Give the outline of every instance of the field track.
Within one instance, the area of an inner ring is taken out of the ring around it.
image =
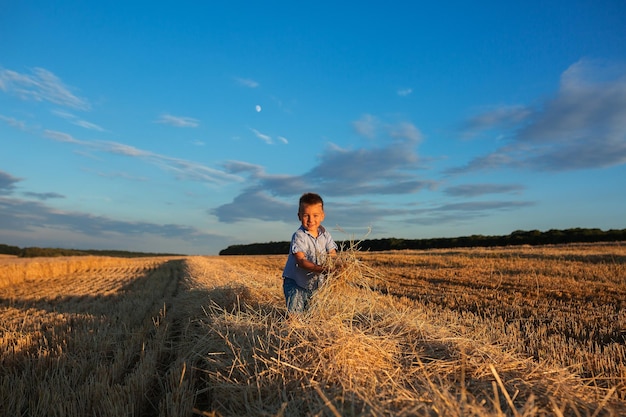
[[[346,266],[318,296],[309,314],[286,318],[280,276],[285,256],[136,258],[81,257],[33,259],[0,258],[0,416],[27,416],[354,415],[525,415],[624,415],[626,411],[626,250],[620,245],[572,245],[563,247],[478,249],[376,253],[346,253]]]

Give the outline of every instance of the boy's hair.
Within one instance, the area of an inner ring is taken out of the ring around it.
[[[315,193],[305,193],[300,197],[299,202],[299,211],[302,209],[303,205],[310,205],[321,204],[323,209],[324,204],[321,196]]]

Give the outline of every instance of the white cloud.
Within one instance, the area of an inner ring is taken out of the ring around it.
[[[133,175],[123,172],[115,171],[117,172],[107,172],[109,173],[101,172],[96,172],[96,176],[97,175],[104,178],[120,178],[126,180],[142,182],[145,182],[149,180],[149,178],[144,176],[137,176]]]
[[[194,128],[199,126],[199,120],[189,117],[174,116],[169,114],[163,114],[155,123],[165,124],[177,127],[192,127]]]
[[[100,131],[105,131],[102,127],[98,125],[81,119],[75,115],[71,113],[61,110],[53,110],[52,113],[64,119],[77,126],[82,127],[86,129]]]
[[[406,89],[401,89],[397,91],[397,94],[400,96],[407,96],[411,94],[412,94],[413,90],[410,88],[404,88]]]
[[[158,155],[148,151],[142,150],[132,146],[116,142],[97,142],[98,148],[105,151],[110,153],[133,157],[137,157],[152,158]]]
[[[261,177],[265,175],[264,170],[262,166],[241,161],[229,161],[223,164],[227,171],[233,173],[248,173],[255,177]]]
[[[483,169],[501,168],[505,166],[548,171],[591,169],[626,164],[626,66],[606,65],[597,61],[581,60],[563,72],[559,89],[553,96],[534,108],[519,106],[501,109],[498,113],[492,111],[472,118],[467,125],[472,130],[498,128],[508,133],[509,143],[488,154],[477,157],[464,166],[452,169],[451,174]]]
[[[78,145],[92,152],[103,152],[127,157],[136,158],[143,160],[157,166],[166,171],[173,173],[177,179],[186,179],[217,184],[242,181],[241,177],[194,162],[159,154],[132,146],[117,142],[103,141],[81,141],[66,133],[57,131],[45,130],[44,137],[60,142]]]
[[[288,144],[289,142],[286,138],[282,136],[279,136],[276,138],[284,144]]]
[[[77,126],[82,127],[86,129],[100,131],[104,131],[104,129],[100,126],[96,124],[83,120],[78,120],[71,122]]]
[[[57,131],[49,130],[44,130],[44,137],[60,142],[79,144],[83,145],[86,143],[77,139],[66,133]]]
[[[358,120],[351,122],[356,132],[360,135],[370,139],[373,139],[376,135],[377,128],[379,123],[376,117],[369,114],[365,114]]]
[[[234,79],[239,85],[250,88],[256,88],[260,85],[257,81],[250,79],[244,78],[234,77]]]
[[[472,117],[464,123],[462,135],[468,139],[482,132],[494,129],[509,129],[515,127],[529,118],[532,114],[532,109],[521,105],[512,105],[508,106],[497,106],[486,110]]]
[[[39,102],[45,101],[66,107],[73,108],[79,110],[90,110],[90,105],[87,100],[80,98],[73,94],[67,86],[53,73],[43,68],[34,68],[30,74],[24,74],[14,71],[6,69],[0,67],[0,90],[18,97],[23,100],[31,100]]]
[[[390,139],[382,146],[371,148],[345,149],[331,143],[319,158],[318,164],[307,172],[300,175],[271,175],[266,173],[263,167],[243,162],[231,162],[224,166],[227,171],[249,177],[246,188],[231,203],[220,206],[212,211],[221,221],[229,223],[247,219],[261,219],[272,218],[278,220],[285,220],[293,217],[292,208],[276,198],[297,196],[304,189],[314,190],[325,189],[324,194],[333,197],[377,195],[403,195],[416,193],[425,189],[432,189],[436,184],[432,181],[420,178],[415,172],[422,168],[416,147],[421,137],[418,129],[409,122],[389,126]],[[387,209],[369,211],[369,208],[361,208],[343,217],[346,223],[354,221],[356,217],[363,216],[368,221],[383,214],[391,214]],[[251,201],[256,201],[260,204],[249,205]],[[394,211],[395,214],[401,214],[405,211]]]
[[[10,126],[17,129],[21,130],[25,130],[26,126],[25,122],[15,119],[15,118],[2,115],[0,115],[0,120],[4,121],[6,123]]]
[[[389,126],[389,134],[392,138],[399,139],[407,139],[412,142],[420,142],[423,136],[420,130],[411,123],[407,122],[404,122]]]
[[[272,144],[272,138],[268,135],[264,134],[253,128],[250,128],[250,130],[254,133],[256,137],[262,140],[268,144]]]

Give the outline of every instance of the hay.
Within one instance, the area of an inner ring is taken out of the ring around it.
[[[358,250],[353,245],[333,259],[325,285],[314,295],[307,312],[287,315],[282,307],[256,308],[246,305],[234,310],[226,310],[215,303],[208,308],[203,323],[208,331],[193,350],[205,353],[199,366],[204,376],[203,392],[206,396],[207,410],[225,415],[274,415],[289,416],[312,415],[364,415],[397,416],[430,415],[459,416],[529,416],[578,413],[592,415],[599,403],[604,411],[606,402],[574,380],[563,369],[539,369],[534,362],[494,345],[464,337],[451,326],[431,322],[427,313],[411,303],[380,291],[383,280],[376,271],[360,260]]]
[[[227,257],[192,257],[177,262],[92,260],[90,265],[63,260],[15,269],[15,283],[0,288],[5,303],[2,348],[5,352],[0,390],[4,394],[0,414],[55,415],[56,407],[77,407],[60,415],[94,415],[95,408],[103,415],[135,414],[231,416],[375,416],[537,416],[558,415],[605,416],[625,414],[623,375],[608,374],[584,380],[574,367],[562,367],[524,355],[509,341],[518,335],[480,329],[500,321],[475,321],[466,308],[483,306],[446,292],[452,288],[439,278],[471,274],[473,286],[461,286],[460,291],[499,287],[521,278],[518,273],[491,283],[493,256],[482,264],[472,255],[443,253],[363,254],[352,244],[333,259],[326,285],[316,293],[306,313],[287,315],[280,278],[285,256]],[[424,300],[449,295],[455,303],[466,303],[463,310],[444,309]],[[512,271],[521,271],[528,261],[515,256],[505,264]],[[539,295],[533,278],[531,296]],[[621,263],[611,267],[623,272]]]

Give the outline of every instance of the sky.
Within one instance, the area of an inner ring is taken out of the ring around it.
[[[317,192],[325,199],[325,225],[336,240],[395,238],[415,239],[477,235],[506,235],[514,231],[582,228],[626,229],[626,4],[623,0],[484,2],[345,1],[341,2],[231,1],[98,1],[0,1],[0,244],[81,249],[106,249],[212,255],[233,244],[287,241],[299,226],[297,201],[303,192]]]

